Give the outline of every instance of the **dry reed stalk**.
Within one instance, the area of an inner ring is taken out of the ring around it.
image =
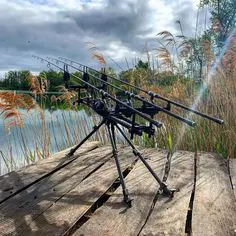
[[[70,136],[70,131],[67,123],[65,117],[64,113],[62,113],[62,118],[64,122],[64,127],[66,135],[67,143],[68,146],[72,146],[72,142]]]

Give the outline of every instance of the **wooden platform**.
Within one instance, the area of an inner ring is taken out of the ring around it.
[[[236,163],[234,159],[229,162],[212,154],[198,153],[198,155],[189,152],[179,151],[174,154],[172,161],[171,170],[167,180],[168,186],[180,189],[171,200],[159,194],[158,190],[159,186],[155,180],[140,161],[136,159],[129,147],[119,147],[119,157],[126,184],[133,202],[131,208],[127,208],[123,201],[122,190],[119,181],[114,159],[112,155],[110,146],[99,147],[98,142],[88,142],[80,149],[73,158],[66,158],[65,154],[68,150],[58,153],[51,158],[42,161],[23,169],[0,177],[0,235],[68,235],[87,236],[94,235],[98,236],[111,235],[119,236],[128,235],[185,235],[210,236],[217,235],[221,236],[236,235],[236,219],[235,190],[232,186],[236,186]],[[167,152],[156,149],[145,149],[141,152],[158,175],[162,178],[164,174]]]

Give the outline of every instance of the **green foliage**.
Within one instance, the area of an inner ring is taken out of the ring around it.
[[[25,70],[22,70],[18,71],[10,71],[6,73],[5,78],[1,81],[0,82],[0,89],[5,90],[30,90],[31,86],[28,78],[30,74],[30,71]],[[63,72],[49,71],[43,71],[39,73],[39,77],[43,78],[43,79],[47,80],[48,86],[48,91],[51,92],[58,92],[59,88],[57,87],[64,85],[63,74]],[[71,75],[70,83],[73,84],[79,84],[79,80],[72,76]],[[76,72],[72,74],[76,76],[82,79],[82,76],[80,72]]]
[[[152,81],[150,80],[149,73],[147,69],[137,67],[137,68],[130,69],[126,71],[121,72],[120,74],[120,78],[125,81],[132,84],[137,86],[142,87],[148,84],[151,84]],[[123,87],[126,89],[128,89],[128,87],[126,86]],[[136,91],[137,93],[140,91]]]
[[[153,137],[149,138],[148,134],[147,134],[143,132],[142,136],[141,137],[142,146],[146,147],[147,148],[154,148],[155,146],[155,139]]]
[[[1,81],[0,82],[0,89],[11,90],[29,90],[30,87],[27,80],[30,73],[28,70],[23,70],[19,71],[9,71],[9,72],[5,74],[5,78]]]
[[[173,143],[171,134],[169,132],[167,140],[168,142],[168,150],[171,152],[169,153],[173,153]]]
[[[140,59],[135,67],[136,69],[140,69],[139,68],[147,70],[149,67],[148,62],[144,62],[141,60]]]
[[[212,35],[215,37],[216,43],[220,48],[229,35],[234,29],[236,25],[236,1],[234,0],[201,0],[201,3],[200,1],[201,6],[208,6],[210,9],[211,14],[212,30]]]
[[[164,72],[156,74],[156,82],[158,86],[172,86],[179,78],[179,76],[169,72]]]
[[[58,91],[58,86],[64,85],[63,74],[62,72],[50,71],[42,71],[44,72],[40,72],[39,77],[44,77],[46,74],[46,77],[48,81],[48,91]]]
[[[82,76],[81,72],[79,72],[77,71],[72,74],[75,76],[71,76],[70,79],[70,84],[80,84],[80,82],[76,77],[82,78]]]
[[[179,74],[175,74],[171,72],[163,72],[159,73],[156,73],[155,78],[155,82],[158,87],[173,86],[176,82],[180,82],[180,83],[185,85],[186,86],[192,84],[193,80],[191,78],[180,75]]]

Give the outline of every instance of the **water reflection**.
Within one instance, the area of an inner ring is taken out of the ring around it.
[[[22,167],[49,155],[69,147],[77,143],[81,140],[92,130],[93,126],[100,121],[100,117],[94,114],[90,114],[84,110],[75,111],[71,110],[57,110],[52,112],[47,109],[41,111],[35,110],[28,112],[22,110],[21,112],[24,118],[24,128],[13,127],[9,130],[4,127],[4,122],[0,117],[0,173],[1,175],[15,169]],[[105,130],[104,128],[92,137],[92,140],[99,140],[103,143],[107,142]]]

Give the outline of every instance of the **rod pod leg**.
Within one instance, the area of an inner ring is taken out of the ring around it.
[[[160,186],[159,191],[165,196],[167,196],[171,198],[174,196],[174,192],[178,191],[175,189],[170,189],[166,186],[168,185],[162,181],[161,180],[153,170],[151,167],[143,157],[139,151],[137,150],[133,144],[128,138],[121,128],[116,124],[115,123],[116,128],[117,128],[128,143],[131,147],[133,150],[134,155],[139,157],[140,159],[152,175],[152,176],[156,179]]]
[[[74,154],[78,148],[82,146],[82,144],[84,144],[93,134],[99,130],[99,129],[106,121],[104,118],[99,124],[94,126],[93,130],[77,145],[75,147],[71,149],[67,155],[67,157],[69,157],[73,155],[74,155]]]
[[[129,198],[128,189],[126,187],[122,171],[121,170],[120,164],[118,158],[116,143],[115,136],[114,128],[114,124],[113,123],[111,124],[107,124],[107,125],[109,136],[110,139],[113,152],[114,160],[115,158],[116,166],[118,171],[120,182],[122,186],[124,201],[128,206],[128,207],[132,207],[131,206],[132,199]]]

